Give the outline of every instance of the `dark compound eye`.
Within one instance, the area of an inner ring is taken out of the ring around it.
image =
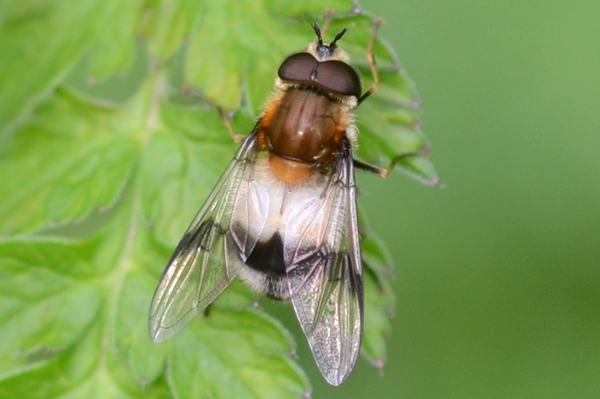
[[[361,82],[355,70],[349,65],[341,61],[334,60],[320,63],[317,68],[317,79],[320,85],[336,93],[344,95],[351,95],[358,98],[361,94]]]
[[[310,53],[298,53],[290,56],[283,62],[278,71],[278,74],[281,79],[296,82],[307,82],[311,80],[311,77],[314,73],[319,63]]]
[[[340,95],[360,97],[361,93],[361,85],[360,80],[355,70],[349,65],[341,61],[335,60],[320,62],[308,53],[298,53],[290,56],[283,62],[278,71],[278,75],[281,79],[292,82],[311,84]]]

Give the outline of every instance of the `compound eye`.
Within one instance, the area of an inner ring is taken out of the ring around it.
[[[290,56],[282,63],[278,71],[278,76],[284,80],[298,82],[303,82],[310,81],[319,63],[310,53],[298,53]]]
[[[317,68],[317,78],[319,85],[331,91],[342,95],[360,97],[362,91],[360,79],[357,73],[351,66],[344,62],[336,60],[320,62]]]

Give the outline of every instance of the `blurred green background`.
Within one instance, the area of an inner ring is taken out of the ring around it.
[[[600,82],[600,2],[596,0],[528,2],[509,0],[491,2],[423,0],[363,0],[361,6],[387,19],[381,34],[395,47],[402,64],[418,87],[423,107],[423,129],[432,142],[432,158],[446,189],[426,188],[398,173],[385,180],[360,172],[358,180],[364,192],[360,199],[375,232],[384,240],[395,259],[395,288],[398,304],[383,378],[362,359],[349,381],[340,388],[327,387],[312,367],[315,398],[600,398]]]

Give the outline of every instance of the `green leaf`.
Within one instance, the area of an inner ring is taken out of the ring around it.
[[[149,339],[147,328],[148,309],[156,283],[178,241],[236,151],[219,110],[233,111],[231,121],[236,133],[248,133],[273,84],[278,65],[287,54],[301,50],[315,37],[306,18],[325,24],[324,4],[312,0],[288,7],[274,1],[252,2],[142,1],[76,2],[65,0],[45,4],[33,1],[3,5],[3,23],[0,27],[0,53],[9,55],[0,61],[0,170],[0,237],[0,398],[210,397],[217,398],[304,398],[310,390],[306,376],[293,360],[294,342],[284,327],[253,304],[256,296],[237,279],[204,313],[168,343],[156,344]],[[380,70],[380,89],[359,107],[359,159],[386,167],[393,161],[403,170],[429,184],[438,178],[427,157],[428,143],[419,130],[418,98],[390,49],[379,39],[374,46]],[[378,367],[383,366],[394,298],[389,286],[391,262],[384,248],[363,223],[362,244],[365,268],[365,326],[363,354]],[[332,1],[336,10],[326,36],[331,37],[343,27],[351,28],[342,42],[362,75],[365,89],[372,83],[366,49],[373,33],[373,20],[350,1]],[[124,90],[114,102],[87,82],[88,75],[108,78],[104,84]],[[172,82],[192,83],[200,99],[183,98]],[[135,53],[137,58],[132,70],[122,76],[112,76],[130,66]],[[139,35],[148,42],[133,49]]]
[[[98,314],[102,300],[101,289],[89,278],[93,276],[93,267],[86,259],[96,243],[84,243],[73,245],[59,241],[10,239],[0,242],[0,262],[2,266],[2,278],[0,282],[0,327],[3,337],[0,341],[0,368],[2,374],[11,374],[44,362],[76,343],[83,336]]]
[[[293,397],[299,398],[307,395],[307,380],[289,360],[293,347],[291,339],[278,323],[265,315],[255,310],[239,312],[217,312],[202,320],[196,320],[182,333],[174,339],[171,355],[170,381],[176,394],[180,397],[196,397],[258,399]]]
[[[142,205],[147,219],[153,222],[155,238],[173,248],[180,239],[184,229],[191,221],[208,195],[235,152],[236,146],[228,135],[218,114],[211,110],[205,109],[190,110],[183,107],[167,105],[161,108],[161,118],[166,129],[156,132],[150,140],[143,154],[142,167],[145,175],[149,177],[142,182]]]
[[[243,89],[247,90],[248,101],[256,113],[274,84],[276,67],[287,54],[304,49],[309,41],[312,28],[305,18],[307,12],[321,12],[325,9],[314,2],[301,6],[287,7],[282,14],[281,5],[274,2],[228,0],[217,2],[205,2],[200,12],[199,29],[192,34],[187,52],[186,75],[189,84],[198,87],[207,98],[227,110],[235,110],[240,103]],[[351,10],[355,7],[351,1],[338,1],[339,10]]]
[[[323,1],[319,0],[308,0],[300,2],[283,2],[275,0],[264,0],[264,6],[271,14],[288,17],[299,18],[308,14],[313,14],[319,18],[322,18],[322,15],[325,9]],[[326,8],[332,10],[336,10],[336,14],[340,14],[349,12],[355,8],[355,3],[347,0],[333,0],[326,3]]]
[[[392,262],[390,257],[383,245],[375,235],[363,236],[361,243],[365,268],[365,321],[363,343],[363,354],[378,368],[382,369],[386,358],[386,342],[391,332],[391,324],[390,319],[393,315],[395,306],[395,298],[389,281],[392,271]]]
[[[171,398],[164,379],[141,390],[132,392],[115,383],[115,379],[106,366],[97,344],[102,338],[102,332],[100,326],[94,326],[77,344],[36,368],[32,368],[2,379],[0,383],[0,396],[4,399],[20,399],[24,398],[37,399],[57,398],[64,399],[71,399],[88,398],[92,399],[119,398],[129,399],[150,397],[155,398]]]
[[[142,35],[147,39],[150,53],[155,59],[164,60],[171,56],[180,46],[185,37],[189,34],[199,15],[199,10],[203,3],[202,1],[192,0],[147,0],[145,6],[146,10],[145,13],[144,22],[141,27]]]
[[[21,128],[19,132],[0,148],[0,169],[11,172],[0,174],[0,185],[4,194],[0,207],[0,217],[3,222],[0,228],[0,233],[19,233],[37,230],[80,220],[94,212],[111,207],[119,197],[130,175],[139,145],[133,134],[138,130],[134,125],[140,122],[132,115],[133,109],[113,110],[83,101],[65,92],[59,92],[55,100],[46,104]]]
[[[116,306],[116,327],[114,336],[115,346],[118,350],[118,356],[126,358],[131,372],[139,383],[143,385],[158,379],[164,370],[168,349],[168,345],[157,345],[147,338],[147,321],[145,315],[148,311],[147,295],[155,289],[153,280],[138,271],[131,271],[126,274],[119,295],[118,302]]]
[[[362,353],[376,368],[383,369],[386,358],[386,343],[391,333],[391,320],[393,316],[396,302],[394,294],[391,288],[390,280],[393,276],[393,262],[387,250],[380,239],[370,230],[366,216],[359,206],[359,223],[361,231],[361,249],[363,258],[365,289],[365,316]]]
[[[92,63],[95,76],[102,78],[117,70],[123,70],[128,66],[132,58],[135,40],[134,23],[141,11],[141,0],[126,1],[114,0],[109,1],[93,0],[88,1],[68,0],[41,2],[34,0],[26,0],[17,2],[11,2],[3,8],[2,24],[0,24],[0,77],[2,84],[0,91],[0,131],[12,129],[30,113],[59,84],[66,74],[87,51],[92,51],[94,55]]]
[[[86,27],[89,31],[89,44],[91,76],[96,79],[103,79],[116,72],[123,72],[130,66],[134,55],[136,33],[138,20],[145,0],[130,0],[126,1],[112,0],[104,1],[98,1],[96,6],[85,11],[95,14],[89,16],[94,25]]]
[[[11,375],[4,375],[0,383],[0,397],[9,399],[25,398],[40,399],[65,396],[75,390],[91,376],[94,375],[95,368],[99,361],[100,353],[97,348],[97,341],[100,335],[98,327],[91,329],[76,343],[71,347],[40,364],[20,371]],[[104,387],[103,392],[109,390]]]

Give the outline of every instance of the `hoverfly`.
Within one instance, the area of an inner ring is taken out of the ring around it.
[[[274,92],[266,103],[252,132],[246,137],[229,165],[179,243],[158,284],[149,312],[149,333],[154,342],[162,342],[172,337],[219,295],[235,277],[239,277],[253,289],[275,299],[290,300],[321,373],[330,384],[339,385],[350,375],[360,352],[363,328],[363,278],[352,150],[356,144],[358,132],[354,122],[354,109],[377,88],[377,73],[371,52],[369,56],[376,83],[363,95],[359,75],[348,63],[350,57],[336,45],[347,29],[340,31],[329,45],[324,44],[319,26],[316,22],[313,26],[317,39],[305,51],[289,55],[280,66]],[[382,172],[373,166],[356,163],[366,169]]]

